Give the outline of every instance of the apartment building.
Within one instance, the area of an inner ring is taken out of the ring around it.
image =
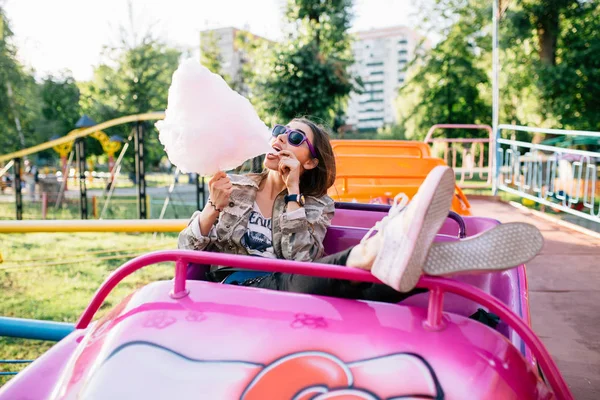
[[[236,43],[237,36],[241,34],[249,34],[255,39],[270,42],[270,40],[237,28],[231,27],[223,27],[225,28],[211,29],[200,32],[200,54],[212,41],[216,41],[222,63],[221,68],[221,73],[229,77],[232,82],[236,82],[239,77],[240,71],[246,55],[243,50],[238,47]],[[242,88],[237,89],[244,92]]]
[[[403,26],[375,29],[356,33],[357,39],[353,44],[353,51],[356,63],[351,68],[353,75],[361,77],[364,84],[364,92],[360,94],[353,93],[349,100],[346,123],[358,130],[373,130],[396,122],[397,118],[394,103],[398,92],[398,88],[403,84],[406,77],[406,67],[408,63],[414,56],[416,48],[422,38],[413,30]]]
[[[407,64],[413,59],[417,46],[422,39],[420,35],[410,28],[403,26],[397,26],[388,28],[367,30],[355,33],[357,39],[353,44],[353,50],[355,62],[351,68],[351,73],[356,76],[360,76],[364,84],[364,90],[362,94],[352,93],[349,100],[346,123],[352,130],[373,130],[398,122],[394,103],[398,93],[398,89],[405,81]],[[236,45],[236,36],[245,31],[231,27],[227,27],[200,32],[200,52],[210,40],[216,40],[222,60],[222,73],[229,76],[232,82],[236,82],[245,54]],[[254,35],[254,37],[267,41],[267,39]],[[242,94],[246,94],[242,88],[238,88]]]

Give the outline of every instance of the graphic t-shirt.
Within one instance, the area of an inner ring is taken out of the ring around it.
[[[249,218],[248,228],[241,240],[241,243],[246,249],[250,255],[271,258],[276,258],[272,244],[272,219],[263,216],[256,202],[255,202]]]

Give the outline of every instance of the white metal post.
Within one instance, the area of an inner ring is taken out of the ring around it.
[[[493,0],[493,14],[492,18],[493,24],[493,42],[492,91],[493,100],[492,109],[492,126],[494,134],[494,141],[491,143],[489,151],[493,151],[493,165],[494,177],[492,181],[492,191],[493,195],[497,195],[498,186],[497,181],[499,174],[500,167],[498,164],[498,140],[500,136],[500,133],[498,129],[499,117],[499,60],[498,47],[499,25],[499,7],[498,0]]]

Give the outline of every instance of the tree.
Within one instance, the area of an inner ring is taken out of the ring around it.
[[[155,37],[152,26],[141,28],[135,25],[136,18],[131,1],[129,1],[129,26],[119,26],[118,45],[104,48],[102,63],[96,67],[91,81],[79,83],[81,93],[80,102],[83,112],[99,122],[123,116],[165,110],[167,106],[168,93],[173,73],[177,69],[182,52],[168,46]],[[157,133],[152,121],[140,122],[140,127],[144,130],[145,144],[145,160],[148,165],[157,165],[164,154],[163,146],[159,142]],[[130,124],[109,128],[106,132],[109,136],[118,135],[124,138],[129,138],[136,125]],[[133,170],[134,156],[133,149],[125,154],[124,161],[129,169]],[[98,142],[92,139],[89,143],[90,152],[101,155],[102,151]]]
[[[12,41],[13,34],[10,28],[10,21],[5,17],[3,9],[0,8],[1,29],[0,38],[0,133],[0,145],[5,153],[36,144],[35,127],[39,117],[40,109],[39,93],[32,72],[28,70],[17,60],[15,47]]]
[[[234,45],[239,53],[239,69],[237,73],[230,83],[232,88],[242,95],[250,99],[251,102],[255,102],[256,93],[260,90],[257,86],[258,78],[271,72],[268,68],[271,61],[270,55],[271,51],[270,48],[271,42],[263,38],[254,35],[245,31],[237,31],[234,40]],[[266,117],[260,113],[262,110],[258,109],[259,116]]]
[[[539,68],[539,85],[542,95],[542,105],[557,122],[557,127],[586,130],[600,131],[600,59],[598,55],[600,51],[600,32],[599,28],[600,14],[600,2],[583,1],[571,1],[561,10],[553,62],[547,62],[544,58],[545,52],[541,52],[541,64]],[[543,50],[542,43],[539,48]]]
[[[74,129],[75,124],[81,115],[79,103],[79,90],[73,77],[70,71],[65,71],[55,76],[50,75],[44,78],[41,83],[37,85],[37,92],[34,97],[30,97],[28,101],[35,101],[39,96],[39,115],[37,115],[34,130],[31,134],[32,140],[32,144],[38,144],[49,141],[55,136],[62,136]],[[41,152],[37,154],[38,158],[49,159],[56,159],[57,155],[54,151],[49,149]]]
[[[230,77],[224,74],[222,69],[223,65],[223,61],[219,46],[219,39],[213,30],[201,33],[201,49],[200,60],[202,64],[215,74],[221,75],[226,82],[230,82]]]
[[[45,125],[41,128],[52,135],[64,135],[74,128],[76,122],[81,116],[81,108],[79,104],[80,92],[78,87],[70,71],[64,71],[60,74],[56,75],[50,75],[44,78],[40,85],[40,92],[42,103],[42,124]]]
[[[400,116],[400,123],[407,137],[415,139],[422,139],[430,127],[437,123],[491,123],[491,104],[484,97],[485,89],[490,86],[485,64],[480,55],[489,47],[486,35],[482,34],[482,28],[487,8],[478,7],[473,1],[460,1],[460,8],[456,10],[456,21],[446,29],[446,38],[429,51],[422,60],[418,60],[421,65],[417,65],[417,58],[410,63],[414,67],[405,85],[399,89],[398,109]],[[472,135],[474,131],[447,130],[447,137]]]
[[[290,31],[285,42],[276,48],[274,57],[270,62],[270,73],[262,78],[257,86],[260,99],[260,107],[273,118],[285,121],[300,115],[305,115],[331,126],[340,112],[340,104],[345,104],[350,92],[358,86],[347,70],[354,63],[350,45],[350,38],[347,31],[350,26],[351,16],[350,12],[351,0],[322,1],[318,0],[297,0],[289,1],[286,15]]]
[[[596,110],[600,109],[600,60],[595,56],[600,48],[600,33],[597,28],[600,17],[600,3],[586,0],[524,0],[511,3],[500,21],[500,72],[499,76],[500,104],[500,121],[514,124],[544,127],[600,130],[600,117]],[[491,16],[490,4],[473,0],[432,0],[423,5],[426,15],[425,24],[446,38],[426,55],[422,68],[417,68],[399,95],[400,114],[409,136],[422,136],[428,125],[434,122],[483,122],[491,120]],[[531,140],[531,134],[519,132],[516,139]],[[449,108],[450,103],[459,108]]]
[[[520,12],[516,13],[512,18],[520,18],[529,22],[529,26],[523,23],[521,27],[525,27],[530,31],[526,33],[531,35],[531,31],[536,31],[537,47],[539,58],[542,64],[549,65],[556,65],[557,44],[561,31],[561,19],[563,19],[563,11],[569,8],[586,2],[586,0],[522,0],[520,4],[515,6]]]
[[[109,60],[95,68],[93,80],[85,83],[81,84],[81,101],[82,111],[99,122],[123,116],[163,110],[167,108],[168,91],[172,76],[178,65],[181,54],[179,50],[168,47],[150,35],[146,35],[137,43],[128,44],[124,39],[120,47],[106,50],[105,57]],[[145,130],[146,162],[156,165],[164,154],[163,148],[158,140],[158,136],[152,123],[141,123]],[[110,132],[126,138],[131,134],[132,126],[110,128]],[[131,166],[133,162],[133,155],[131,151],[126,157],[126,162]],[[96,146],[96,154],[100,151]]]
[[[600,119],[598,115],[600,87],[597,83],[599,78],[600,63],[595,55],[600,48],[600,34],[597,29],[600,16],[600,3],[583,0],[524,0],[511,6],[503,22],[504,27],[501,37],[505,37],[502,44],[504,55],[514,55],[513,59],[501,57],[502,67],[508,69],[511,78],[507,86],[520,86],[520,96],[530,93],[529,105],[535,102],[536,107],[523,107],[523,101],[519,98],[519,107],[514,107],[515,115],[525,108],[525,112],[521,111],[521,119],[526,115],[533,116],[534,121],[528,121],[531,125],[561,128],[600,130]],[[513,101],[518,97],[512,96]]]

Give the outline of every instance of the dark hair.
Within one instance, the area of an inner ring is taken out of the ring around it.
[[[300,179],[299,189],[303,195],[319,197],[325,195],[330,187],[334,184],[336,177],[336,168],[334,154],[330,142],[329,134],[326,128],[321,125],[315,123],[304,117],[299,118],[294,118],[294,121],[303,123],[310,127],[313,133],[314,138],[312,144],[317,154],[318,164],[315,168],[309,170],[305,170]]]

